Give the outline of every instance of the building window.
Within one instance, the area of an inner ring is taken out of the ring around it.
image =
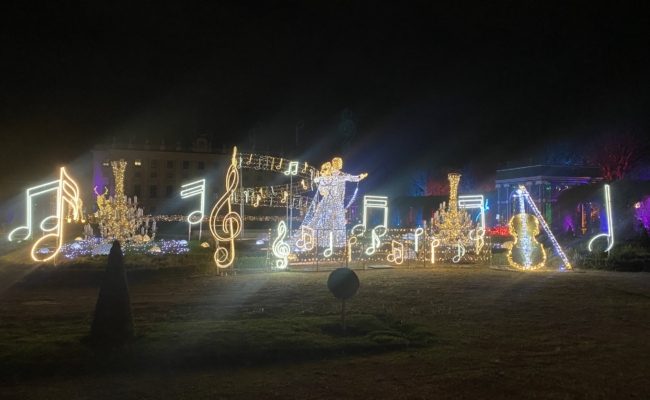
[[[134,196],[136,196],[140,197],[141,195],[141,185],[138,184],[133,186],[133,192]]]
[[[166,164],[167,166],[167,168],[173,168],[174,164],[175,163],[171,160],[168,160]]]
[[[169,172],[166,174],[166,178],[169,179],[173,179],[174,174],[172,173],[174,172]]]
[[[141,173],[140,171],[137,171],[134,173],[134,177],[137,178],[141,178]]]
[[[149,188],[149,197],[152,198],[156,198],[157,196],[157,186],[155,185],[151,185]]]
[[[198,168],[199,170],[203,170],[205,166],[203,161],[199,161],[198,164]]]
[[[140,167],[142,164],[142,163],[140,159],[136,159],[134,162],[134,164],[136,167]]]
[[[153,171],[150,173],[150,177],[153,178],[157,178],[157,173],[156,171]]]
[[[183,161],[182,166],[182,168],[186,170],[187,169],[189,169],[189,161]]]
[[[166,187],[166,193],[165,193],[167,198],[168,198],[172,197],[173,193],[173,186],[169,185],[167,186]]]
[[[158,163],[156,162],[158,161],[154,159],[150,161],[150,164],[151,168],[157,168]]]

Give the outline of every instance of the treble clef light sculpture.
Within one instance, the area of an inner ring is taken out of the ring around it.
[[[287,227],[285,221],[280,221],[280,222],[277,228],[277,236],[273,243],[272,248],[273,255],[277,258],[276,263],[276,269],[286,269],[288,265],[288,257],[291,250],[289,244],[285,240],[287,232]]]
[[[209,222],[210,230],[216,242],[216,249],[214,255],[214,260],[218,268],[225,268],[229,267],[234,263],[235,257],[235,240],[241,232],[242,224],[241,216],[236,212],[232,210],[231,198],[237,189],[239,184],[239,173],[237,167],[237,148],[234,147],[230,165],[226,174],[225,192],[216,203],[211,212]],[[219,215],[223,215],[222,223],[217,222]],[[222,242],[227,242],[226,246],[222,246]]]

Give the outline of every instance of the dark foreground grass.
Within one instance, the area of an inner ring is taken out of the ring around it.
[[[117,372],[133,372],[206,368],[219,368],[299,361],[392,351],[412,347],[422,347],[433,343],[433,335],[421,326],[390,321],[389,317],[360,314],[349,315],[347,329],[343,333],[338,316],[307,316],[288,318],[256,318],[196,321],[152,322],[140,325],[137,337],[128,345],[118,349],[104,349],[90,346],[87,342],[88,324],[71,321],[51,321],[44,325],[41,334],[21,330],[16,326],[6,325],[0,335],[0,380],[16,381],[21,379],[57,375],[76,376],[86,374]]]
[[[137,337],[127,352],[99,355],[81,342],[89,329],[99,283],[90,269],[58,267],[30,274],[0,295],[0,399],[110,399],[317,398],[491,398],[650,398],[650,342],[644,340],[650,330],[650,275],[593,271],[519,273],[471,267],[357,271],[362,283],[358,294],[349,302],[351,334],[343,338],[336,329],[340,304],[326,290],[327,273],[267,273],[231,276],[174,272],[169,269],[128,271]]]

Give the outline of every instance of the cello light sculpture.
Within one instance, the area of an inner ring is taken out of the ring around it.
[[[524,198],[531,208],[548,237],[551,242],[552,243],[557,255],[561,258],[564,268],[569,270],[573,268],[570,263],[563,250],[556,239],[550,228],[543,217],[541,213],[530,196],[525,186],[520,184],[518,191],[523,194]]]
[[[199,224],[199,241],[201,240],[202,232],[202,224],[204,216],[205,204],[205,179],[201,179],[199,180],[182,185],[180,193],[181,198],[185,199],[196,196],[200,196],[200,209],[192,212],[187,216],[188,228],[188,241],[191,239],[191,231],[192,225]]]
[[[40,229],[46,234],[37,240],[32,247],[31,252],[31,256],[34,261],[43,262],[54,259],[59,252],[62,246],[64,238],[64,214],[67,207],[71,214],[68,222],[81,219],[82,207],[82,202],[79,196],[79,189],[77,184],[67,173],[63,166],[60,170],[60,176],[58,180],[34,187],[27,190],[27,199],[26,203],[27,209],[27,225],[12,230],[9,235],[9,240],[12,240],[15,233],[21,230],[27,230],[27,234],[23,237],[25,239],[31,236],[31,197],[52,191],[56,191],[56,214],[47,217],[40,222]],[[42,257],[38,250],[43,244],[53,239],[56,239],[54,251],[48,256]],[[47,226],[50,221],[54,221],[52,228]]]
[[[514,239],[512,247],[508,250],[507,257],[508,262],[512,267],[523,270],[533,270],[543,267],[546,261],[546,253],[543,247],[534,237],[540,233],[539,226],[539,220],[535,216],[525,213],[524,196],[523,191],[518,190],[519,213],[513,216],[508,224],[510,232]]]
[[[605,209],[607,221],[607,232],[596,235],[588,242],[588,249],[591,253],[593,250],[593,242],[597,239],[603,237],[607,237],[607,246],[604,251],[609,253],[612,248],[614,244],[614,229],[611,208],[610,185],[606,184],[604,185],[605,201]]]
[[[231,198],[233,194],[237,189],[239,184],[239,174],[237,166],[237,148],[234,147],[230,165],[226,174],[225,192],[216,203],[211,212],[209,222],[209,226],[216,243],[216,248],[213,258],[218,268],[226,268],[230,266],[234,263],[235,255],[235,238],[241,233],[242,223],[241,216],[236,212],[232,210]],[[218,219],[221,213],[223,216],[220,224],[218,224]],[[221,246],[221,242],[227,242],[226,246]]]

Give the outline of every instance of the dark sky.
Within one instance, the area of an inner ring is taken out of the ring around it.
[[[194,4],[149,2],[139,6],[109,2],[64,5],[52,3],[45,8],[28,8],[23,4],[1,6],[2,78],[0,82],[0,131],[3,143],[2,168],[13,173],[1,179],[10,189],[14,180],[40,180],[58,165],[79,158],[95,143],[113,138],[186,140],[204,132],[220,144],[249,146],[253,136],[257,147],[276,153],[283,151],[316,163],[343,153],[352,172],[369,171],[395,185],[408,181],[411,171],[426,168],[459,168],[471,166],[488,178],[495,168],[513,160],[535,156],[539,146],[549,146],[569,138],[575,142],[608,132],[647,132],[650,79],[648,12],[614,1],[608,9],[586,2],[584,6],[545,2],[464,3],[404,2],[380,7],[374,2],[329,1],[205,3]],[[357,132],[347,146],[342,146],[345,125]],[[301,127],[298,146],[294,143],[297,124]]]

